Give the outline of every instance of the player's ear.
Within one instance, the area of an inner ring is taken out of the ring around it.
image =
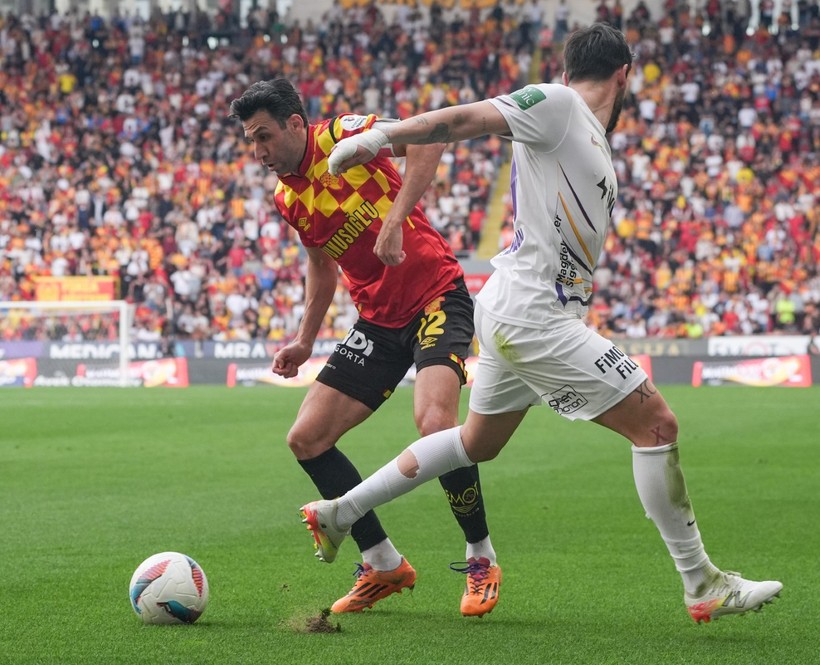
[[[288,118],[287,123],[289,127],[295,130],[300,130],[306,127],[304,120],[299,114],[294,113]]]
[[[617,73],[617,78],[618,82],[621,87],[625,87],[627,78],[629,73],[631,69],[631,64],[627,63],[620,68]]]

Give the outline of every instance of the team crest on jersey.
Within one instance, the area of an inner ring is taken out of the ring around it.
[[[534,86],[526,86],[525,88],[511,93],[510,97],[515,101],[521,110],[525,111],[527,110],[536,104],[546,99],[545,95],[541,90]]]
[[[425,307],[424,312],[425,315],[428,315],[434,312],[437,312],[441,310],[441,304],[445,298],[439,297],[431,302]]]
[[[357,115],[347,115],[340,118],[340,123],[343,130],[353,131],[362,127],[367,123],[367,116]]]
[[[340,189],[342,185],[339,177],[332,175],[328,170],[320,176],[319,180],[322,186],[329,189]]]
[[[297,224],[299,228],[305,232],[309,230],[311,225],[310,224],[307,220],[307,217],[300,217],[298,220]]]

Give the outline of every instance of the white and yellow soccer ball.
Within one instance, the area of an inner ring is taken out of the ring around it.
[[[186,555],[176,552],[162,552],[149,557],[138,566],[133,575],[130,582],[129,594],[132,607],[145,624],[171,624],[194,623],[204,612],[209,600],[209,586],[205,573],[196,561]]]

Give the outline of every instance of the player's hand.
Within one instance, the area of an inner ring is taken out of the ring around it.
[[[388,227],[383,225],[376,240],[373,251],[376,256],[387,266],[397,266],[405,260],[407,254],[402,250],[403,238],[403,232],[400,224]]]
[[[332,175],[337,175],[353,167],[367,162],[373,159],[383,147],[389,143],[387,136],[380,130],[375,128],[344,139],[335,145],[328,159],[328,169]]]
[[[312,348],[299,342],[293,342],[280,349],[274,356],[272,364],[272,372],[284,378],[292,378],[297,376],[299,368],[312,354]]]

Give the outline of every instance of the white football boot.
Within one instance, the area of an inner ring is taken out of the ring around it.
[[[684,600],[689,613],[693,620],[706,623],[723,616],[761,610],[763,605],[772,602],[780,593],[783,587],[780,581],[764,581],[760,582],[743,579],[739,573],[719,571],[700,596],[696,597],[685,593]]]

